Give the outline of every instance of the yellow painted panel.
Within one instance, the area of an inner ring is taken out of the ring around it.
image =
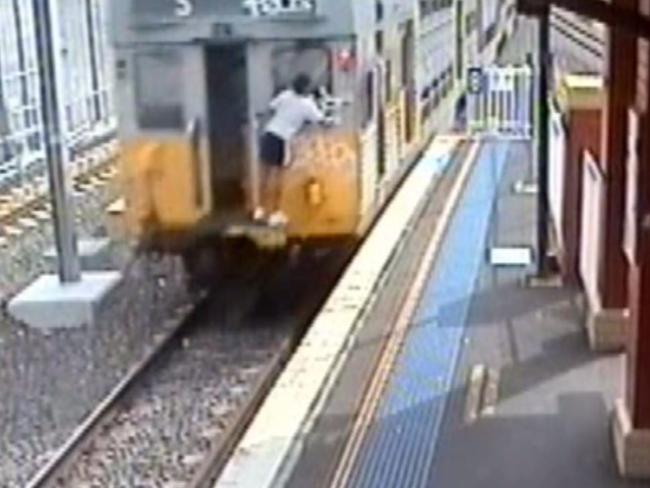
[[[399,149],[400,144],[398,130],[399,132],[399,126],[398,122],[399,112],[396,104],[391,104],[386,107],[384,119],[385,141],[386,165],[386,173],[385,177],[389,179],[397,172],[399,165]]]
[[[399,154],[400,160],[404,159],[407,150],[406,143],[406,92],[403,90],[401,90],[398,99],[398,115],[397,119],[398,129],[398,140]]]
[[[376,201],[377,195],[377,187],[379,175],[377,156],[378,151],[377,128],[373,126],[360,136],[361,163],[360,172],[361,189],[360,208],[362,214],[364,215],[371,210]]]
[[[296,141],[292,149],[295,159],[290,167],[285,173],[281,208],[289,218],[290,224],[288,230],[290,236],[303,238],[314,237],[323,237],[355,234],[359,221],[359,186],[357,170],[359,155],[357,134],[326,131],[312,133]]]
[[[144,140],[124,144],[121,162],[121,174],[125,192],[128,226],[131,233],[137,236],[160,231],[180,231],[192,229],[205,214],[206,205],[199,205],[197,184],[200,180],[196,173],[197,169],[192,149],[186,140],[166,141]]]

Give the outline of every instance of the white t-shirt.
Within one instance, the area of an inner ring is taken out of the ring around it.
[[[316,103],[311,97],[299,95],[292,90],[284,90],[271,102],[270,107],[275,112],[266,127],[266,131],[275,135],[286,141],[290,141],[303,127],[307,123],[317,123],[323,121],[325,116],[318,107]]]

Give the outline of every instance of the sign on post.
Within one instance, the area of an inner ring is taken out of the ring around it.
[[[473,67],[468,69],[468,90],[469,94],[473,95],[477,95],[483,92],[484,86],[484,76],[483,69],[479,67]]]

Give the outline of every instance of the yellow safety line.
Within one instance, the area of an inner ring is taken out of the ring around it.
[[[372,423],[398,354],[404,342],[410,321],[414,314],[419,301],[444,234],[463,189],[469,176],[480,145],[474,141],[467,156],[464,161],[458,177],[453,186],[422,259],[422,263],[403,303],[396,323],[387,340],[366,396],[358,413],[349,439],[346,445],[331,486],[337,488],[347,486],[350,481],[354,464],[358,457],[362,443]]]

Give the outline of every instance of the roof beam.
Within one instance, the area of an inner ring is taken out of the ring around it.
[[[548,14],[552,6],[565,9],[603,23],[612,28],[619,28],[636,37],[650,39],[650,19],[636,11],[600,0],[517,0],[517,9],[521,14],[537,16]]]

